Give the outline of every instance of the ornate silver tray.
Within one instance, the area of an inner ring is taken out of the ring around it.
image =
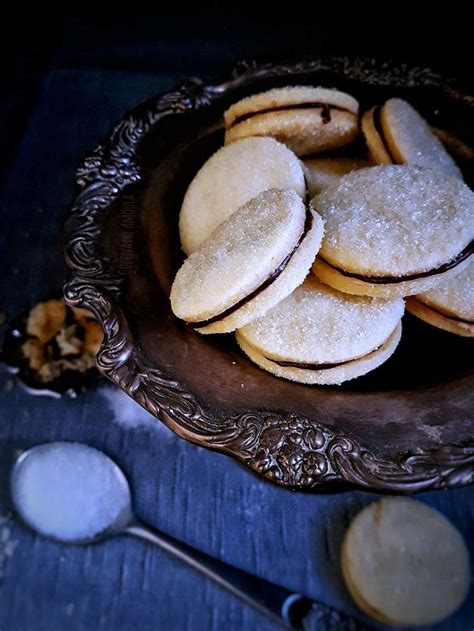
[[[290,488],[316,491],[348,484],[377,490],[408,493],[428,489],[454,487],[472,482],[474,474],[473,371],[473,341],[438,331],[406,315],[403,340],[395,355],[381,369],[338,388],[304,386],[280,380],[258,369],[240,353],[231,335],[202,337],[176,320],[170,312],[168,296],[174,274],[182,259],[177,232],[178,211],[186,187],[198,168],[222,142],[222,114],[229,104],[242,96],[274,86],[304,83],[340,87],[360,98],[363,109],[393,94],[409,99],[435,125],[474,147],[474,99],[453,81],[447,81],[429,70],[342,58],[281,65],[240,64],[227,81],[209,85],[195,79],[169,93],[157,97],[128,113],[78,170],[79,191],[65,224],[65,252],[69,275],[64,289],[67,303],[91,309],[103,326],[105,338],[97,361],[100,370],[152,414],[185,439],[236,458],[259,475]],[[474,160],[466,147],[449,138],[460,163],[472,185]]]

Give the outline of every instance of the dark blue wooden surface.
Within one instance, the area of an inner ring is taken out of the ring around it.
[[[138,516],[173,536],[237,566],[349,612],[357,612],[341,580],[339,549],[344,530],[358,510],[378,496],[360,492],[319,495],[297,494],[263,482],[226,457],[205,451],[178,439],[110,387],[103,385],[74,400],[54,400],[28,396],[2,373],[0,387],[0,516],[10,511],[7,489],[8,470],[15,450],[53,439],[80,440],[102,449],[115,458],[130,478]],[[197,33],[184,49],[176,39],[155,40],[149,28],[146,46],[123,44],[120,28],[115,34],[94,35],[90,47],[84,46],[81,32],[71,28],[50,70],[44,76],[10,162],[0,201],[0,310],[9,318],[58,289],[63,279],[59,234],[62,218],[74,192],[74,168],[127,109],[193,72],[202,74],[220,70],[222,63],[246,54],[231,28],[211,39],[209,32]],[[119,539],[89,548],[71,548],[50,543],[26,531],[14,521],[8,526],[0,520],[0,631],[181,630],[274,630],[273,625],[163,553],[133,540]],[[474,492],[473,488],[419,495],[420,499],[441,510],[464,533],[474,557]],[[441,631],[467,631],[474,623],[474,592],[469,601],[452,619],[435,628]]]

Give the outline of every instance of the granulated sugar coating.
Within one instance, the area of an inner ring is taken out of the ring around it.
[[[316,385],[339,385],[346,381],[359,377],[368,373],[383,364],[394,352],[401,338],[401,322],[399,322],[392,333],[382,345],[370,353],[347,362],[328,365],[306,365],[302,364],[297,366],[283,364],[277,360],[268,359],[266,355],[253,346],[247,343],[237,330],[236,339],[240,347],[254,363],[276,376],[301,383]]]
[[[328,151],[342,147],[352,142],[358,136],[358,123],[356,115],[349,112],[335,110],[331,112],[331,124],[325,124],[322,119],[323,109],[319,108],[303,110],[304,109],[296,109],[288,111],[275,111],[253,117],[231,128],[226,134],[226,144],[250,136],[271,136],[280,142],[285,144],[299,156]]]
[[[128,488],[121,484],[116,474],[113,462],[98,451],[79,443],[58,442],[39,446],[25,458],[12,480],[12,493],[17,511],[28,525],[45,535],[64,541],[71,541],[91,538],[100,533],[114,522],[115,518],[129,505],[130,499]]]
[[[462,179],[461,172],[438,138],[434,135],[426,121],[421,116],[411,105],[402,99],[392,98],[385,103],[381,111],[381,120],[385,138],[390,147],[391,153],[399,163],[415,164],[429,168],[435,168],[445,175]]]
[[[337,363],[363,356],[383,344],[394,330],[404,311],[403,299],[387,300],[346,295],[318,282],[316,278],[310,274],[303,284],[264,316],[239,330],[239,335],[249,344],[257,348],[269,358],[310,363]]]
[[[369,275],[402,276],[432,270],[452,260],[470,243],[474,235],[474,193],[458,179],[441,177],[439,172],[412,165],[400,166],[377,166],[352,172],[314,198],[313,204],[325,222],[325,235],[320,253],[323,259],[335,266],[350,272]]]
[[[468,267],[455,277],[438,285],[433,289],[416,296],[417,299],[426,304],[439,309],[448,315],[451,314],[456,317],[471,321],[474,321],[474,261]]]
[[[277,187],[294,191],[304,198],[306,188],[302,165],[297,157],[284,145],[271,138],[248,138],[222,148],[207,161],[194,178],[187,191],[181,209],[179,224],[181,240],[183,249],[188,255],[197,249],[213,230],[243,204],[265,190]]]
[[[270,136],[285,144],[299,156],[341,147],[353,141],[359,134],[358,113],[358,102],[352,97],[344,93],[330,89],[299,86],[273,89],[244,99],[235,104],[225,113],[226,131],[225,141],[226,145],[242,138],[254,136]]]
[[[296,246],[304,234],[306,219],[306,209],[300,197],[292,191],[282,191],[274,189],[260,194],[243,206],[218,228],[204,244],[186,260],[177,274],[171,290],[171,304],[174,314],[189,322],[203,321],[221,313],[250,294],[272,275],[292,251],[292,258],[281,274],[268,288],[253,299],[251,303],[262,300],[265,295],[279,290],[278,301],[285,297],[303,281],[315,256],[322,237],[322,222],[319,217],[313,216],[313,226],[295,251]],[[265,311],[274,306],[274,302],[267,305]]]

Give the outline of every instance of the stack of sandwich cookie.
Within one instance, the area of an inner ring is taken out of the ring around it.
[[[421,116],[406,102],[395,98],[363,114],[362,125],[369,153],[356,141],[359,131],[357,100],[347,94],[333,89],[298,86],[274,89],[244,98],[225,111],[225,146],[210,157],[191,182],[182,205],[179,224],[182,249],[189,257],[177,273],[171,292],[172,311],[199,334],[235,332],[239,346],[251,360],[270,373],[294,381],[311,384],[337,384],[365,374],[382,364],[394,351],[400,338],[405,296],[409,311],[435,326],[465,336],[472,336],[474,324],[471,257],[474,232],[474,194],[463,182],[458,167]]]
[[[382,106],[377,106],[364,113],[361,124],[372,159],[379,164],[415,164],[438,170],[444,175],[462,179],[462,174],[454,161],[434,134],[427,123],[411,105],[402,99],[391,98]]]
[[[406,305],[409,312],[431,325],[449,332],[466,337],[474,337],[474,263],[470,263],[460,274],[438,285],[429,291],[407,299]]]
[[[297,154],[301,156],[341,147],[353,141],[359,135],[358,103],[353,97],[340,91],[313,87],[298,86],[274,89],[248,97],[231,106],[224,114],[226,131],[225,144],[250,136],[271,136],[285,144]]]
[[[323,223],[320,217],[305,205],[296,192],[272,189],[262,193],[245,204],[226,221],[221,224],[199,248],[186,260],[178,272],[172,287],[170,298],[173,313],[201,333],[220,333],[233,331],[265,313],[288,295],[303,282],[319,249],[323,233]]]

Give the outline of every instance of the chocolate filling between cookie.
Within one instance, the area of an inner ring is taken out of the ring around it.
[[[219,321],[227,317],[246,304],[270,286],[280,275],[285,269],[306,236],[313,226],[313,216],[307,205],[306,210],[305,222],[303,230],[295,246],[268,278],[249,294],[221,313],[206,320],[195,322],[186,322],[187,326],[195,329],[204,327],[208,325]]]
[[[313,102],[311,103],[292,104],[273,107],[243,114],[235,118],[233,122],[231,123],[230,128],[254,117],[280,111],[312,109],[321,109],[321,117],[323,124],[328,124],[331,120],[331,110],[334,110],[344,112],[350,112],[350,110],[331,104],[319,102]]]
[[[296,362],[274,359],[263,354],[266,359],[282,367],[295,368],[316,371],[321,370],[325,370],[351,364],[362,359],[368,358],[377,352],[383,345],[383,343],[376,348],[365,355],[352,359],[337,363],[319,363],[321,364],[314,363]]]
[[[349,272],[330,263],[320,255],[319,257],[324,263],[345,277],[352,278],[373,284],[397,284],[403,282],[441,274],[452,269],[465,260],[474,252],[474,241],[471,241],[462,252],[449,262],[442,265],[437,268],[423,272],[416,273],[397,277],[389,276],[370,276]]]

